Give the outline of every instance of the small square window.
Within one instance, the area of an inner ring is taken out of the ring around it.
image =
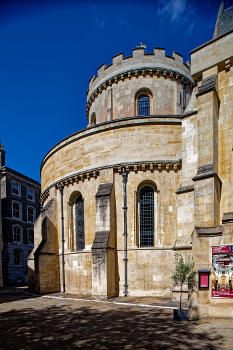
[[[29,229],[28,232],[28,243],[34,244],[34,231],[31,229]]]
[[[12,185],[12,194],[17,195],[15,196],[20,196],[21,194],[21,188],[20,184],[19,184],[15,182],[13,182]]]
[[[35,209],[32,207],[28,207],[27,210],[27,218],[28,220],[26,221],[30,222],[34,222],[35,218]]]
[[[20,219],[20,204],[17,202],[12,202],[12,217]]]
[[[14,249],[14,265],[21,265],[21,250],[19,249]]]
[[[34,201],[35,199],[35,194],[34,190],[30,189],[31,188],[27,188],[27,199],[31,201]]]
[[[16,242],[20,242],[21,240],[21,231],[19,226],[13,226],[13,240]]]

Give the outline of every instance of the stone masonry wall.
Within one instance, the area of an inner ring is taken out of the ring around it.
[[[75,142],[69,143],[69,139],[66,140],[67,145],[58,150],[47,159],[44,164],[41,171],[42,185],[43,192],[48,186],[64,177],[75,173],[89,170],[100,167],[105,167],[124,162],[127,163],[157,160],[176,160],[180,158],[181,152],[181,126],[179,120],[175,118],[171,120],[155,119],[154,121],[149,118],[144,118],[141,125],[134,125],[131,120],[131,125],[125,124],[124,121],[111,125],[113,129],[103,130],[100,134],[97,126],[95,130],[91,135],[84,137],[79,134]]]

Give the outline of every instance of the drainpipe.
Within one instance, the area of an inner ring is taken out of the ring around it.
[[[127,179],[128,175],[125,167],[122,167],[122,173],[121,171],[123,186],[123,200],[124,220],[124,234],[123,232],[124,240],[124,269],[125,267],[124,273],[125,277],[124,288],[124,296],[127,297],[128,291],[128,269],[127,246]]]
[[[64,236],[64,218],[63,201],[63,191],[64,187],[60,184],[59,184],[58,188],[60,192],[61,202],[61,223],[62,241],[62,283],[63,281],[62,289],[62,293],[65,293],[65,266],[64,249],[64,245],[65,241]]]
[[[183,96],[182,107],[183,115],[186,107],[186,86],[184,82],[183,85]]]

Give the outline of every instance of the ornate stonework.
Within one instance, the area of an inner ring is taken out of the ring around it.
[[[52,148],[44,158],[41,165],[41,179],[42,185],[41,204],[44,209],[35,227],[36,233],[35,251],[31,254],[30,266],[33,271],[33,254],[39,267],[34,276],[37,288],[42,292],[60,290],[65,284],[61,277],[64,271],[66,291],[106,298],[125,294],[151,296],[176,296],[179,291],[170,282],[176,251],[193,256],[197,270],[207,270],[211,268],[211,246],[233,244],[233,192],[233,170],[232,141],[233,119],[233,70],[232,65],[233,35],[230,31],[209,41],[191,52],[191,66],[183,63],[183,57],[176,53],[168,57],[163,49],[155,48],[153,54],[145,54],[143,47],[134,49],[132,56],[124,58],[122,54],[115,56],[110,66],[102,65],[91,79],[87,93],[87,128],[67,137]],[[197,289],[202,315],[217,315],[223,302],[212,298],[209,290]],[[225,314],[230,315],[230,300],[224,300]],[[47,235],[41,244],[45,226]],[[62,197],[58,191],[60,185],[63,189]]]

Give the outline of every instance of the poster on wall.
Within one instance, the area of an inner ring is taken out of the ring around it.
[[[213,267],[212,274],[212,297],[222,297],[233,298],[233,245],[224,245],[220,246],[212,246],[212,269]]]

